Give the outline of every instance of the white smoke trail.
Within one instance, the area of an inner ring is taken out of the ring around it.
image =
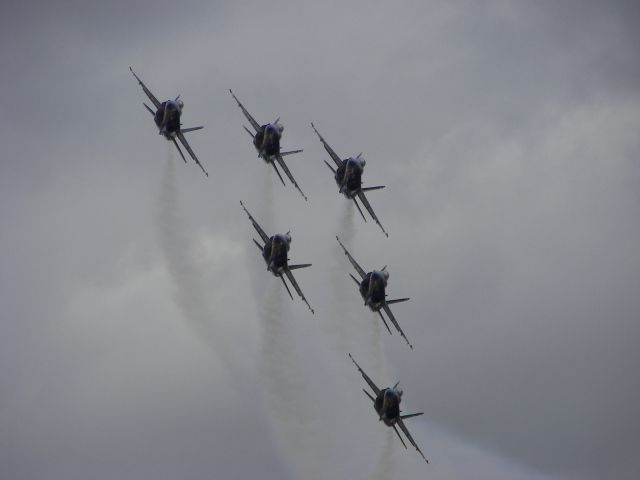
[[[247,373],[240,371],[243,363],[240,359],[241,351],[232,347],[237,339],[230,340],[228,331],[220,328],[223,316],[216,306],[216,297],[222,295],[215,292],[223,290],[223,279],[212,285],[206,270],[217,266],[203,264],[194,252],[199,240],[186,226],[180,214],[179,202],[176,184],[175,166],[176,160],[173,146],[168,142],[168,151],[158,200],[157,227],[159,244],[166,263],[167,270],[174,283],[174,299],[185,319],[198,337],[204,340],[218,357],[225,373],[232,376]]]
[[[250,261],[254,299],[259,308],[260,325],[262,341],[261,350],[261,361],[259,366],[266,403],[277,444],[292,478],[326,478],[326,459],[318,431],[319,420],[315,414],[314,402],[309,391],[309,380],[304,368],[304,358],[298,347],[296,321],[290,313],[290,301],[281,281],[270,274],[261,260]],[[267,169],[265,176],[259,222],[270,236],[273,232],[275,212],[273,198],[274,175]],[[260,253],[255,251],[256,257]]]
[[[378,457],[375,468],[370,478],[373,480],[387,480],[395,478],[396,469],[395,466],[395,462],[393,452],[395,448],[394,442],[399,441],[395,438],[395,435],[391,428],[388,428],[385,435],[385,440],[381,450],[381,453]]]
[[[293,318],[289,298],[280,281],[267,273],[262,260],[250,261],[255,300],[260,309],[262,340],[260,369],[266,403],[279,449],[292,478],[310,479],[341,478],[363,479],[372,474],[371,445],[377,450],[377,441],[370,441],[355,422],[344,395],[360,396],[357,374],[345,370],[350,368],[346,354],[365,343],[368,357],[381,358],[380,332],[374,328],[372,340],[370,319],[361,305],[357,288],[346,274],[350,265],[336,241],[330,282],[334,287],[333,314],[326,317],[314,317],[323,328],[326,341],[322,342],[320,355],[329,352],[329,360],[310,367],[310,361],[317,352],[301,351],[310,342],[300,335],[299,319]],[[268,231],[274,225],[273,178],[265,178],[262,206],[258,220]],[[355,237],[354,206],[350,203],[340,216],[340,235],[343,242],[351,246]],[[370,409],[363,397],[362,409]],[[388,463],[381,467],[383,472],[391,468]],[[376,365],[384,361],[372,362],[368,358],[367,363]],[[374,367],[372,374],[377,376],[378,367]],[[371,408],[371,421],[376,422]]]

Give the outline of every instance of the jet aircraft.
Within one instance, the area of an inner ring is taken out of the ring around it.
[[[275,276],[280,277],[286,289],[292,300],[294,299],[285,280],[284,276],[286,276],[298,294],[305,303],[312,313],[314,313],[308,302],[297,283],[292,273],[292,270],[309,267],[313,264],[307,264],[289,265],[288,253],[292,239],[290,233],[278,234],[269,237],[260,226],[249,212],[241,201],[241,205],[264,243],[262,246],[257,240],[253,239],[253,241],[261,252],[264,259],[267,265],[267,269]]]
[[[258,152],[258,156],[263,159],[266,163],[271,164],[274,168],[283,185],[286,185],[276,165],[276,162],[282,168],[289,179],[294,186],[301,194],[306,201],[308,199],[300,188],[294,178],[282,157],[302,152],[302,149],[283,152],[281,151],[280,142],[284,128],[277,118],[273,123],[268,123],[264,125],[260,125],[251,115],[230,89],[231,94],[256,133],[252,133],[244,124],[243,127],[252,138],[254,146]]]
[[[386,300],[386,295],[385,290],[388,282],[389,276],[386,265],[380,270],[376,270],[366,273],[355,260],[347,250],[337,236],[335,237],[344,251],[350,262],[361,277],[360,281],[355,278],[352,274],[349,274],[359,288],[360,293],[364,301],[364,305],[369,307],[373,311],[378,313],[389,333],[391,332],[385,319],[382,314],[381,309],[385,311],[390,320],[400,334],[405,340],[411,349],[413,349],[412,345],[408,340],[395,318],[389,306],[391,304],[408,301],[410,298],[403,298],[391,300]]]
[[[361,368],[349,352],[349,356],[367,383],[373,391],[375,397],[370,394],[367,390],[363,389],[364,393],[372,400],[374,408],[379,416],[379,421],[383,421],[388,427],[392,427],[405,448],[407,447],[396,426],[399,426],[409,441],[416,449],[427,463],[429,463],[420,449],[410,434],[404,423],[405,419],[423,415],[423,412],[401,415],[400,405],[403,393],[402,389],[397,388],[399,383],[396,383],[393,387],[380,389]]]
[[[185,163],[186,159],[176,140],[180,141],[191,157],[208,177],[208,174],[189,145],[184,135],[184,133],[202,129],[202,126],[187,128],[181,128],[181,116],[184,105],[179,95],[173,100],[168,100],[161,103],[146,86],[130,67],[128,67],[142,88],[145,93],[156,109],[155,113],[146,103],[142,103],[145,107],[154,118],[154,121],[159,130],[159,134],[163,135],[166,139],[173,142]]]
[[[318,136],[325,149],[334,162],[336,167],[335,168],[325,160],[324,162],[329,168],[333,172],[335,180],[339,188],[339,193],[343,194],[347,199],[352,199],[365,222],[366,219],[358,203],[357,199],[358,197],[373,219],[388,238],[388,234],[378,219],[365,195],[365,192],[385,188],[385,186],[362,187],[362,179],[361,179],[366,162],[361,153],[355,157],[351,157],[341,160],[328,143],[324,139],[315,127],[313,123],[310,124]]]

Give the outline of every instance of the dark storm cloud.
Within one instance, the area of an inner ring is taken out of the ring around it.
[[[388,439],[365,402],[342,349],[354,350],[389,385],[401,379],[407,409],[425,409],[426,415],[411,424],[413,435],[434,463],[428,471],[438,478],[637,477],[640,388],[637,378],[639,207],[639,14],[635,2],[539,2],[534,4],[499,2],[412,2],[376,7],[366,3],[252,3],[44,2],[2,7],[0,38],[2,99],[0,185],[1,253],[0,418],[3,428],[0,470],[31,478],[142,477],[205,475],[280,478],[284,473],[264,399],[241,395],[242,385],[261,382],[250,364],[259,361],[264,338],[251,281],[278,281],[256,267],[250,227],[237,203],[240,198],[258,211],[264,206],[263,182],[273,182],[273,230],[293,230],[292,258],[315,263],[299,280],[317,315],[313,318],[298,301],[287,306],[296,356],[296,375],[306,380],[320,446],[334,441],[335,471],[363,478],[371,473],[370,456],[379,460]],[[387,356],[375,359],[372,320],[335,256],[334,234],[344,235],[346,201],[338,197],[310,120],[342,157],[365,152],[365,184],[387,184],[369,197],[390,238],[356,216],[350,242],[359,261],[372,267],[390,266],[390,295],[413,297],[393,310],[416,350],[410,353],[397,335],[381,337]],[[194,292],[176,294],[175,275],[158,239],[157,208],[167,147],[155,132],[129,64],[161,99],[183,95],[186,125],[206,125],[188,139],[212,177],[206,179],[193,163],[174,165],[187,260],[200,271],[197,292],[216,314],[205,313],[206,336],[195,330],[173,300],[188,302]],[[230,86],[261,123],[282,117],[285,148],[305,148],[304,154],[286,160],[310,202],[306,205],[289,185],[284,189],[256,156],[241,125],[245,121],[226,91]],[[390,476],[425,476],[424,465],[392,441]],[[221,341],[236,348],[243,372],[232,378],[211,348]],[[295,470],[321,477],[316,461],[300,461]]]

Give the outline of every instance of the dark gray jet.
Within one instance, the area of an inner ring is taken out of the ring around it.
[[[152,108],[145,103],[142,103],[154,118],[154,121],[159,130],[159,134],[163,135],[166,139],[173,142],[184,161],[186,164],[186,159],[181,150],[176,140],[180,141],[191,157],[208,177],[208,174],[189,145],[184,135],[184,133],[202,129],[202,126],[187,128],[181,128],[181,124],[180,120],[184,104],[179,98],[179,94],[174,100],[168,100],[161,103],[157,99],[145,85],[130,67],[132,73],[149,99],[153,104],[156,109],[155,114]]]
[[[282,157],[302,152],[302,149],[290,151],[281,152],[280,142],[284,128],[279,122],[279,118],[272,123],[261,125],[254,119],[230,89],[231,94],[256,133],[252,133],[244,124],[243,127],[252,138],[254,146],[258,152],[258,156],[263,159],[266,163],[271,164],[274,168],[283,185],[286,185],[276,165],[276,162],[282,168],[289,179],[294,186],[301,194],[306,201],[307,198],[298,185],[284,161]]]
[[[399,383],[396,383],[393,387],[380,389],[361,368],[349,353],[349,356],[367,383],[373,391],[375,397],[370,394],[367,390],[363,389],[364,393],[372,400],[374,408],[379,417],[379,421],[383,421],[388,427],[392,427],[405,448],[407,447],[395,425],[399,426],[409,441],[416,449],[427,463],[429,463],[420,449],[410,434],[404,423],[405,419],[423,415],[423,412],[401,415],[400,405],[403,393],[402,389],[397,388]]]
[[[253,239],[267,265],[267,269],[275,276],[280,277],[284,285],[292,300],[293,297],[285,280],[283,274],[287,277],[297,293],[305,303],[312,313],[314,313],[292,274],[292,270],[309,267],[313,264],[307,264],[289,265],[288,253],[292,239],[290,233],[278,234],[269,237],[252,216],[241,201],[241,205],[264,243],[262,246],[257,240]]]
[[[361,277],[360,281],[355,278],[352,274],[349,274],[359,288],[360,293],[364,301],[364,305],[369,307],[373,311],[378,313],[389,333],[391,332],[381,310],[384,310],[392,323],[400,334],[405,340],[411,349],[414,349],[403,332],[390,309],[389,305],[396,303],[408,301],[410,298],[403,298],[391,300],[386,300],[386,295],[385,291],[389,277],[389,273],[386,266],[380,270],[376,270],[366,273],[359,265],[336,236],[338,242],[344,251],[350,262]]]
[[[362,187],[362,175],[366,162],[361,153],[355,157],[351,157],[341,160],[328,143],[324,139],[315,127],[313,123],[310,124],[318,136],[325,149],[334,162],[336,167],[335,168],[325,160],[324,162],[334,174],[335,180],[339,188],[339,193],[343,194],[347,199],[352,199],[365,222],[366,219],[358,203],[356,196],[360,200],[374,220],[388,238],[388,234],[383,227],[374,212],[368,200],[365,195],[365,192],[385,188],[385,186]]]

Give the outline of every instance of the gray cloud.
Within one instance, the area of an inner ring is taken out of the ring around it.
[[[194,477],[217,474],[222,478],[320,476],[322,464],[334,463],[327,471],[364,479],[379,464],[378,476],[453,478],[637,478],[640,387],[637,378],[639,205],[638,7],[632,2],[494,3],[407,2],[374,8],[365,3],[176,4],[60,2],[3,7],[0,19],[0,82],[3,87],[0,177],[0,300],[3,315],[0,324],[0,470],[15,478]],[[293,456],[295,440],[271,412],[263,374],[265,320],[256,297],[256,283],[286,295],[264,269],[250,241],[251,228],[237,203],[242,198],[274,230],[293,230],[292,260],[315,263],[299,280],[317,314],[312,317],[301,303],[282,298],[292,355],[296,385],[313,412],[295,404],[295,415],[307,415],[323,457]],[[207,180],[195,165],[175,162],[175,187],[184,261],[199,277],[189,292],[159,235],[158,213],[167,149],[140,104],[144,97],[127,70],[131,64],[160,98],[183,94],[186,125],[205,124],[189,141],[212,176]],[[427,467],[387,436],[360,391],[360,379],[348,364],[348,349],[384,384],[403,382],[407,410],[426,410],[410,427],[433,465]],[[346,237],[363,266],[390,265],[390,294],[413,298],[393,311],[417,350],[410,352],[397,335],[389,337],[362,305],[334,245],[336,233]],[[327,156],[308,125],[313,120],[340,156],[365,152],[365,183],[388,185],[370,196],[390,239],[349,211],[321,160]],[[287,162],[309,199],[307,205],[290,186],[283,188],[255,154],[240,126],[244,120],[226,91],[231,86],[259,122],[281,117],[285,127],[284,146],[306,150]],[[194,328],[187,309],[201,301],[202,327]],[[271,206],[265,205],[265,184],[272,188]]]

